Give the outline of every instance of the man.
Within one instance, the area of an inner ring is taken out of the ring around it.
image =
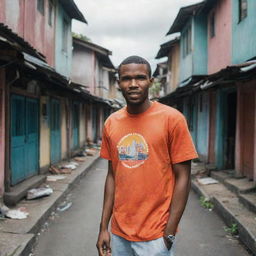
[[[148,92],[153,80],[149,63],[143,58],[136,56],[130,56],[119,65],[119,79],[118,84],[127,103],[126,107],[112,114],[105,122],[101,151],[101,156],[109,161],[108,166],[108,173],[106,179],[103,208],[97,247],[100,256],[105,255],[119,256],[156,256],[173,255],[173,245],[179,222],[182,216],[187,200],[190,188],[190,173],[191,165],[190,160],[197,157],[185,119],[181,113],[174,109],[156,102],[151,102],[148,97]],[[108,225],[111,217],[112,243],[110,247],[110,234],[108,230]]]

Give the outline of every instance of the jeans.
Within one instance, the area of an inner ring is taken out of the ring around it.
[[[172,250],[168,250],[166,246],[162,237],[154,240],[142,242],[135,242],[129,241],[119,236],[112,234],[112,256],[174,256],[174,244],[171,249]]]

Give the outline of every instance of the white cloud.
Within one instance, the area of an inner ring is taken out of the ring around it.
[[[112,51],[112,60],[114,65],[118,65],[124,58],[130,55],[136,54],[144,57],[150,61],[154,68],[156,62],[155,57],[159,48],[160,44],[168,40],[169,38],[165,37],[180,8],[200,1],[196,0],[129,0],[131,1],[123,0],[75,0],[78,7],[84,15],[88,22],[88,26],[79,22],[74,22],[73,31],[84,34],[90,38],[95,43]]]

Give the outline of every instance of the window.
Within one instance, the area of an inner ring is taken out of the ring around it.
[[[48,15],[48,23],[51,27],[53,25],[54,15],[54,5],[52,1],[53,0],[49,0],[49,7],[48,12],[49,10]]]
[[[191,26],[189,26],[185,31],[183,37],[183,57],[186,57],[191,51]]]
[[[68,47],[68,27],[69,29],[68,23],[66,19],[63,20],[63,25],[62,40],[62,50],[67,53]]]
[[[44,0],[37,0],[37,9],[43,16],[44,14]]]
[[[247,13],[248,5],[247,0],[239,0],[239,22],[246,18],[247,17]]]
[[[210,22],[209,26],[210,32],[210,36],[211,38],[215,36],[215,13],[212,13],[210,16]]]

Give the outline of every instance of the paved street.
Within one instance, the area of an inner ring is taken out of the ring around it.
[[[85,177],[75,188],[72,192],[70,198],[73,204],[71,208],[66,211],[59,213],[59,216],[49,223],[48,229],[39,236],[38,244],[33,255],[38,256],[97,256],[95,244],[97,236],[102,204],[103,189],[107,166],[106,160],[101,160],[96,163]],[[224,224],[214,213],[204,209],[200,205],[197,196],[191,192],[188,206],[180,227],[180,232],[178,236],[176,255],[181,256],[247,256],[249,255],[241,245],[234,239],[228,236],[224,229]]]

